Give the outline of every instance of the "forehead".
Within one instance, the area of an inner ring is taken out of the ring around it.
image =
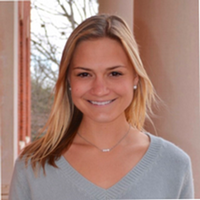
[[[91,67],[87,65],[95,66],[94,65],[108,66],[117,65],[121,64],[126,65],[130,63],[127,55],[126,52],[120,42],[116,40],[109,38],[106,37],[104,38],[95,39],[83,41],[78,44],[74,52],[72,59],[72,65],[86,65],[89,67]]]

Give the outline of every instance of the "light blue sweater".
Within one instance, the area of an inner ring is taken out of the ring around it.
[[[46,176],[43,175],[42,168],[39,177],[35,178],[33,171],[30,165],[25,169],[24,161],[18,159],[16,162],[10,189],[9,200],[93,200],[100,199],[98,200],[115,199],[165,199],[194,198],[193,181],[190,159],[188,155],[176,146],[169,142],[159,137],[148,134],[152,140],[146,153],[139,163],[125,176],[117,183],[108,189],[101,188],[95,185],[86,179],[81,175],[67,162],[63,156],[56,162],[58,169],[46,164],[45,168],[46,172]]]

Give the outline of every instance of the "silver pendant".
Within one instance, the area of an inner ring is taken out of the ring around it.
[[[109,149],[102,149],[102,152],[109,152],[111,150]]]

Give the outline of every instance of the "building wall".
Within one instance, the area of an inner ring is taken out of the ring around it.
[[[30,128],[31,120],[30,121],[31,114],[31,110],[30,112],[31,106],[31,99],[30,94],[31,96],[30,90],[31,92],[30,86],[31,82],[30,81],[30,3],[29,1],[23,2],[25,1],[19,1],[18,4],[18,64],[19,68],[18,73],[18,82],[19,86],[18,97],[18,130],[19,140],[18,151],[20,151],[30,140],[30,136],[31,132]]]
[[[134,7],[134,0],[124,0],[126,1],[120,0],[98,0],[99,4],[99,13],[114,14],[118,15],[124,18],[129,25],[132,31],[133,29],[133,25]]]
[[[30,33],[29,29],[30,19],[30,1],[5,1],[0,3],[0,22],[1,26],[0,31],[0,76],[1,80],[0,91],[0,121],[1,143],[1,195],[2,199],[7,199],[8,197],[9,186],[13,170],[14,163],[21,148],[21,144],[26,143],[26,136],[30,136],[30,98],[30,59]]]
[[[161,104],[159,109],[155,111],[158,117],[154,118],[154,122],[158,135],[176,144],[189,154],[192,160],[196,195],[196,198],[200,198],[200,155],[199,157],[200,147],[199,143],[200,139],[200,110],[199,101],[200,93],[199,82],[200,78],[199,73],[199,12],[198,0],[161,0],[135,0],[134,21],[134,27],[136,39],[140,46],[141,56],[147,71],[155,87],[158,94],[166,105]],[[146,129],[156,134],[152,126],[148,124]]]
[[[18,54],[17,56],[18,48],[18,39],[17,22],[16,18],[17,14],[17,3],[9,2],[0,2],[0,22],[1,26],[0,33],[1,42],[0,49],[0,53],[1,57],[0,62],[2,76],[1,82],[2,86],[1,106],[1,154],[1,167],[2,171],[1,178],[2,199],[7,199],[8,191],[15,158],[16,158],[17,154],[17,134],[18,132],[17,127],[17,123],[18,115],[17,111],[18,93],[17,95],[18,87],[18,75],[17,77],[18,69]]]

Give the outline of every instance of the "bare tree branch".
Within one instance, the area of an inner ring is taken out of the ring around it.
[[[83,9],[82,7],[84,14],[85,18],[87,16],[86,11],[86,2],[87,1],[83,0],[84,4]]]
[[[80,5],[78,7],[77,2],[78,1],[73,1],[74,4],[78,12],[81,19],[82,21],[85,17],[82,15]]]
[[[37,51],[39,52],[48,59],[55,63],[57,65],[59,65],[59,61],[58,63],[57,59],[54,58],[52,54],[51,55],[47,49],[45,49],[45,47],[40,43],[39,43],[36,41],[32,39],[32,41],[35,45],[35,49],[39,50]]]

